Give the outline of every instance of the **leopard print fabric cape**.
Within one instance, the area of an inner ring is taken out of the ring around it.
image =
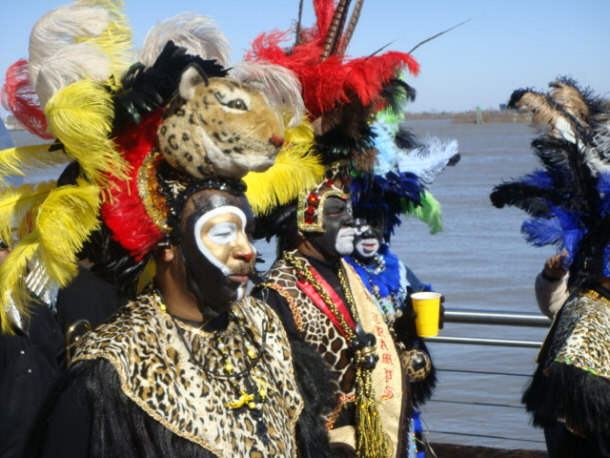
[[[544,362],[545,369],[555,362],[570,365],[604,378],[610,381],[610,302],[583,295],[566,302],[559,316],[553,333],[549,336],[550,350]]]
[[[119,311],[110,322],[103,324],[85,337],[71,362],[103,358],[110,362],[118,374],[123,393],[153,418],[175,434],[191,441],[221,457],[281,457],[296,456],[295,428],[303,405],[294,377],[293,364],[288,340],[278,317],[264,303],[248,297],[236,304],[232,312],[245,323],[247,339],[259,352],[263,346],[263,334],[265,354],[256,366],[260,372],[258,376],[266,385],[267,397],[263,407],[263,416],[270,440],[266,442],[256,435],[256,422],[246,407],[238,411],[227,405],[238,398],[234,389],[226,378],[213,375],[224,373],[216,338],[213,333],[205,332],[183,324],[160,310],[153,294],[142,296]],[[228,359],[237,373],[244,370],[244,345],[242,331],[233,318],[220,336],[228,351]],[[203,356],[201,363],[206,367],[205,372],[190,354]],[[176,326],[181,326],[185,342],[182,341]],[[191,348],[190,353],[185,347],[184,342]]]

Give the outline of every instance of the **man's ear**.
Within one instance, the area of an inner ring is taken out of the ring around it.
[[[169,262],[173,261],[176,256],[176,250],[179,248],[175,245],[168,245],[170,246],[160,248],[158,251],[159,260],[163,262]]]

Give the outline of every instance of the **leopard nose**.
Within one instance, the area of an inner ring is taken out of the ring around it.
[[[281,147],[282,146],[284,142],[284,138],[273,135],[269,138],[269,142],[274,146],[277,148]]]

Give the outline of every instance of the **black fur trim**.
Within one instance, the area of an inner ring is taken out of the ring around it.
[[[214,60],[205,60],[198,56],[187,54],[186,49],[175,45],[172,41],[168,41],[163,50],[152,66],[147,68],[141,63],[134,64],[121,79],[122,86],[115,96],[115,107],[114,130],[120,130],[129,123],[139,124],[143,115],[150,113],[169,102],[177,90],[182,72],[191,64],[195,64],[202,69],[206,75],[223,77],[227,75],[227,71]]]
[[[568,422],[581,429],[587,438],[587,442],[602,456],[610,456],[610,381],[573,366],[559,363],[552,363],[548,375],[544,375],[539,365],[531,383],[524,394],[523,401],[528,411],[533,413],[533,423],[538,426],[549,426],[559,419],[568,419]]]
[[[103,359],[79,362],[67,371],[56,387],[54,395],[50,398],[33,439],[30,443],[32,447],[27,456],[36,456],[45,451],[45,441],[49,440],[47,433],[50,419],[61,424],[54,423],[53,431],[59,431],[69,442],[72,431],[63,428],[62,418],[51,416],[57,405],[66,405],[66,399],[70,399],[69,413],[77,416],[85,425],[89,439],[77,437],[73,440],[88,443],[86,457],[98,458],[114,456],[127,458],[184,456],[202,458],[213,458],[217,456],[198,445],[173,433],[147,414],[123,393],[116,370],[109,362]],[[65,418],[69,425],[75,418]],[[64,399],[60,398],[63,393],[68,396]]]
[[[329,414],[337,404],[336,391],[336,386],[331,382],[332,376],[327,364],[319,353],[299,337],[293,335],[289,336],[292,352],[295,375],[299,389],[304,400],[305,406],[297,423],[297,442],[300,458],[325,458],[334,456],[330,451],[329,439],[323,416]]]

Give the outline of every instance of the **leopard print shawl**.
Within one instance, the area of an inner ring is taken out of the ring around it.
[[[546,358],[543,362],[545,370],[555,362],[561,363],[576,367],[606,379],[610,379],[610,303],[589,296],[585,294],[569,300],[563,307],[554,326],[554,331],[549,336],[545,345],[550,345]]]
[[[222,457],[246,456],[251,457],[285,457],[297,455],[295,429],[303,404],[294,376],[292,357],[287,337],[277,315],[261,301],[247,297],[234,306],[233,313],[244,322],[252,343],[258,352],[262,347],[265,334],[264,354],[257,366],[260,371],[260,378],[266,383],[267,397],[263,407],[263,416],[270,440],[266,442],[256,435],[256,422],[247,408],[236,410],[227,405],[238,398],[228,379],[213,375],[224,373],[215,335],[183,324],[160,310],[152,294],[142,296],[124,307],[108,322],[100,326],[84,338],[71,362],[104,358],[110,362],[118,374],[123,393],[153,418],[177,435],[185,438]],[[230,320],[226,330],[220,333],[229,355],[228,360],[238,372],[244,368],[242,333],[235,320]],[[180,326],[185,340],[182,341],[176,326]],[[200,362],[193,362],[193,355],[200,355]],[[185,343],[191,348],[190,353],[185,347]]]

